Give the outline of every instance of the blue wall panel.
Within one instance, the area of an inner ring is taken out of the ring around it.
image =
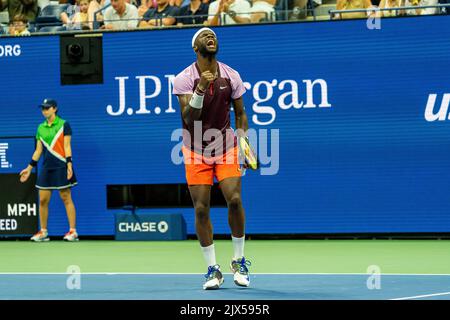
[[[382,20],[382,30],[368,30],[364,20],[314,23],[267,25],[215,28],[220,42],[219,60],[238,70],[249,91],[243,96],[252,129],[279,130],[279,170],[274,176],[248,172],[243,181],[243,198],[248,220],[246,233],[336,233],[359,232],[450,232],[450,121],[427,121],[425,111],[430,94],[436,94],[434,113],[438,111],[445,93],[450,93],[450,29],[441,27],[450,22],[446,16]],[[20,45],[20,56],[0,56],[0,117],[0,136],[34,135],[38,124],[43,121],[37,105],[47,95],[59,100],[61,116],[71,123],[73,130],[73,158],[79,184],[73,191],[78,214],[78,228],[81,235],[113,235],[114,211],[106,210],[106,184],[183,183],[184,166],[171,163],[171,150],[179,141],[171,141],[172,131],[182,126],[176,96],[170,95],[170,79],[196,59],[190,45],[194,29],[137,32],[108,33],[103,36],[104,68],[104,85],[60,86],[59,38],[55,36],[0,39],[0,46]],[[63,234],[68,228],[63,207],[55,194],[51,206],[49,227],[51,234]],[[212,215],[215,233],[228,233],[227,209],[213,209]],[[193,209],[162,209],[154,211],[181,213],[185,216],[188,233],[194,233]],[[318,84],[314,86],[312,100],[315,107],[306,107],[307,82],[319,79],[326,83],[326,94]],[[161,90],[155,97],[143,100],[150,113],[140,114],[141,105],[139,80],[145,83],[145,96]],[[124,78],[125,108],[119,113],[119,80]],[[297,106],[286,106],[297,95]],[[330,106],[319,107],[324,98]],[[293,85],[299,89],[289,95]]]

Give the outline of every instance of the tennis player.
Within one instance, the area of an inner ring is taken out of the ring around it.
[[[78,235],[76,231],[76,214],[74,205],[71,195],[71,187],[77,184],[77,180],[73,171],[71,143],[72,130],[68,122],[64,120],[57,115],[58,109],[56,101],[51,99],[45,99],[39,107],[41,108],[45,121],[38,126],[36,137],[37,141],[36,145],[36,149],[28,166],[20,174],[20,181],[24,182],[28,180],[33,167],[36,167],[41,155],[43,155],[43,164],[41,172],[39,172],[36,186],[39,190],[40,205],[39,209],[41,230],[33,236],[30,240],[37,242],[49,241],[47,226],[48,216],[48,207],[52,192],[52,190],[58,190],[61,198],[65,206],[70,227],[69,232],[65,234],[63,239],[67,241],[78,241]]]
[[[230,127],[230,108],[232,103],[235,113],[236,127],[239,132],[248,132],[248,121],[244,108],[242,96],[245,92],[244,85],[238,72],[223,63],[216,61],[219,46],[215,32],[208,28],[202,28],[195,33],[192,39],[192,47],[198,59],[175,77],[173,93],[177,95],[181,108],[183,128],[183,145],[182,150],[185,163],[186,177],[195,210],[196,220],[196,231],[208,269],[203,289],[218,289],[224,280],[220,267],[217,263],[213,241],[213,232],[210,217],[210,192],[215,177],[219,183],[220,188],[228,205],[228,219],[231,230],[234,254],[230,266],[234,276],[234,282],[239,286],[248,287],[250,282],[248,268],[251,263],[244,258],[245,224],[245,215],[241,198],[241,174],[238,158],[237,140],[233,131]],[[213,129],[216,134],[210,134]]]

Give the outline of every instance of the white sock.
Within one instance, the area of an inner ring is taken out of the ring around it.
[[[214,244],[211,245],[206,247],[201,247],[201,248],[205,261],[206,262],[208,267],[211,266],[213,266],[217,264],[216,261]]]
[[[245,234],[243,237],[239,238],[233,237],[232,235],[232,241],[234,253],[234,259],[242,258],[244,256],[244,252]]]

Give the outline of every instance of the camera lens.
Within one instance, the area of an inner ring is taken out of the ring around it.
[[[75,44],[70,44],[67,49],[68,50],[68,54],[70,57],[77,58],[81,57],[83,54],[83,49],[81,45],[77,43],[73,43]]]

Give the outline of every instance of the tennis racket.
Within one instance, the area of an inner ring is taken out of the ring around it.
[[[239,147],[241,155],[241,158],[245,168],[248,168],[253,170],[257,170],[259,167],[259,162],[256,154],[251,146],[249,142],[248,137],[240,137],[239,140]]]

